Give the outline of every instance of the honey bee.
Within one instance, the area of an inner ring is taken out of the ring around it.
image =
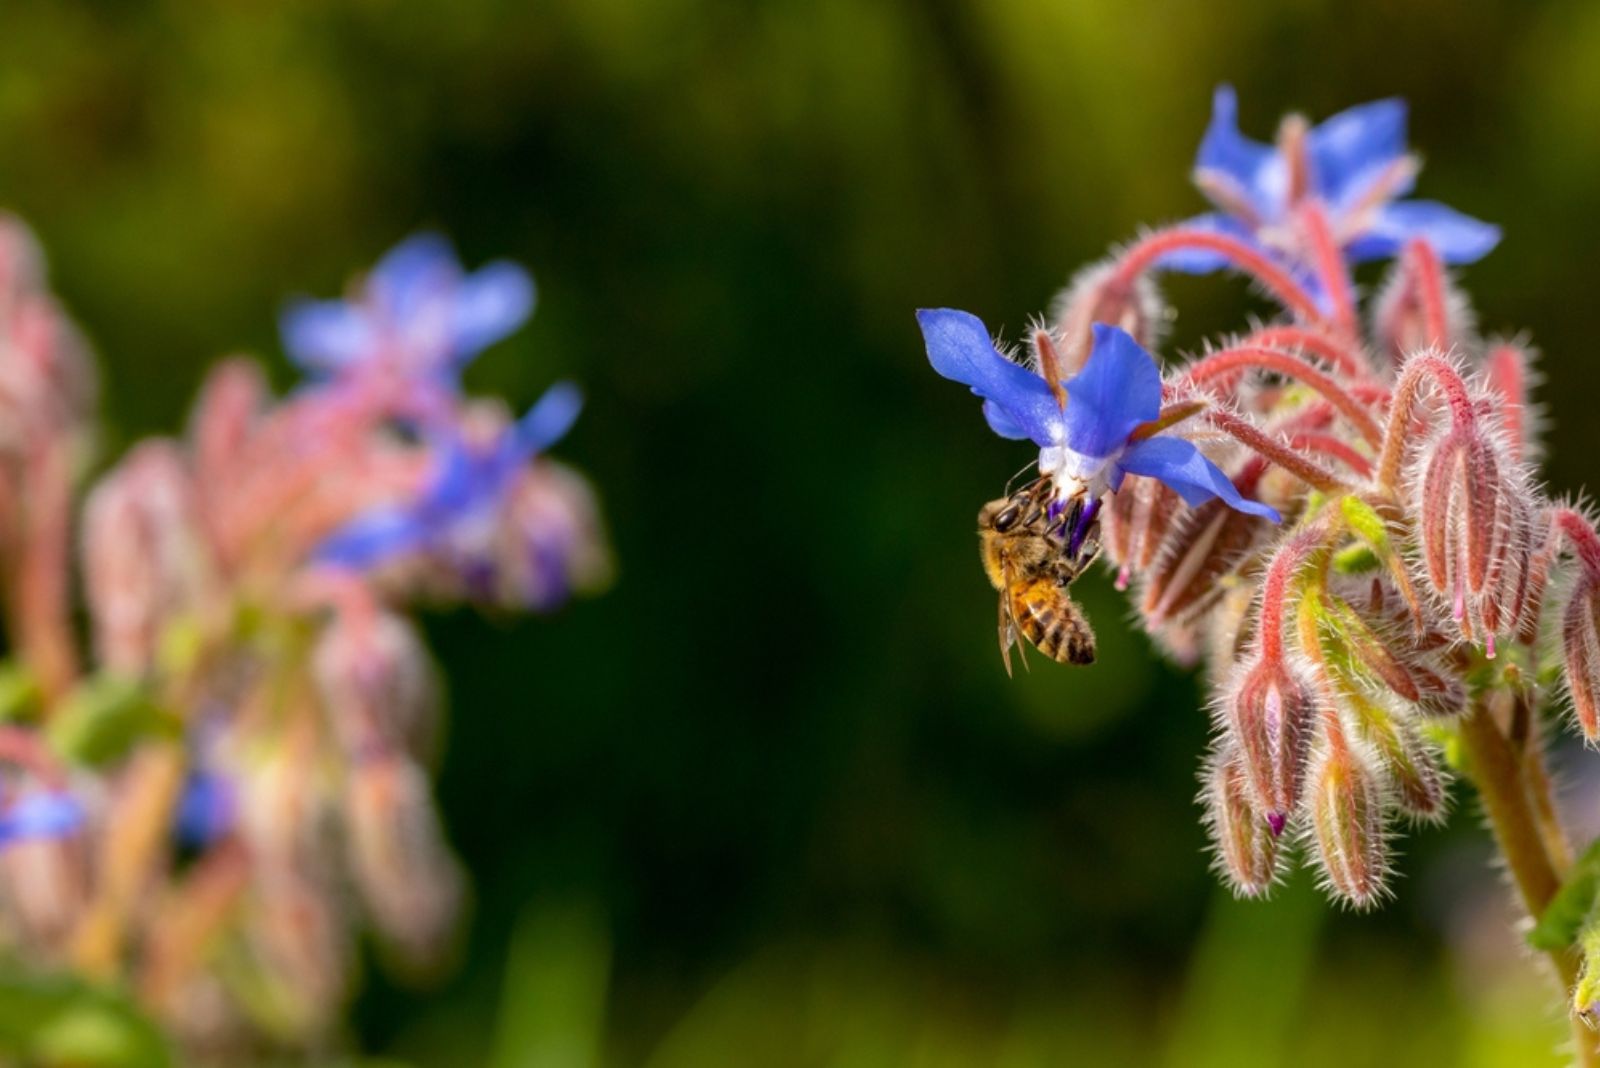
[[[1086,665],[1095,660],[1095,637],[1088,620],[1068,592],[1068,586],[1090,565],[1099,552],[1093,520],[1089,534],[1075,553],[1068,553],[1068,534],[1078,522],[1085,502],[1076,500],[1058,515],[1049,506],[1053,490],[1048,479],[1040,479],[1014,494],[988,502],[977,516],[982,559],[989,580],[999,593],[998,638],[1008,676],[1012,672],[1010,650],[1015,643],[1022,652],[1022,637],[1055,662]]]

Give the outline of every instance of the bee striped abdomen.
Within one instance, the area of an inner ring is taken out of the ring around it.
[[[1076,603],[1071,600],[1066,591],[1052,579],[1041,577],[1018,587],[1012,592],[1011,603],[1012,616],[1019,631],[1042,653],[1057,662],[1081,665],[1092,663],[1095,657],[1095,639],[1092,629]]]

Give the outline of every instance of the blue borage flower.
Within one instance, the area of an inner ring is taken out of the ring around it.
[[[1277,512],[1263,504],[1243,498],[1228,477],[1187,440],[1175,436],[1147,433],[1161,411],[1161,378],[1153,359],[1124,330],[1095,323],[1092,350],[1079,375],[1064,383],[1068,399],[1064,409],[1043,377],[998,353],[982,320],[968,313],[947,308],[917,312],[932,366],[940,375],[967,385],[984,400],[983,411],[992,430],[1006,439],[1030,439],[1040,446],[1039,471],[1052,478],[1062,501],[1083,494],[1091,503],[1118,489],[1128,474],[1144,475],[1165,483],[1192,507],[1216,496],[1238,511],[1279,521]]]
[[[336,378],[376,370],[452,383],[463,367],[482,350],[518,329],[534,310],[535,290],[531,277],[521,267],[506,261],[493,262],[470,274],[465,273],[448,241],[433,233],[411,237],[384,256],[362,282],[358,296],[348,300],[290,302],[279,322],[285,346],[294,361],[313,374]]]
[[[324,541],[315,554],[319,562],[355,570],[367,570],[404,553],[438,551],[447,554],[491,521],[527,461],[565,436],[582,408],[582,395],[574,384],[563,382],[551,387],[521,420],[506,428],[492,443],[469,443],[456,428],[442,432],[436,444],[434,473],[411,502],[377,507],[350,521]]]
[[[231,833],[238,821],[238,798],[235,783],[227,776],[214,770],[196,769],[188,775],[173,815],[173,833],[181,844],[195,848],[204,848]]]
[[[83,825],[85,814],[82,802],[65,792],[52,790],[25,793],[0,810],[0,847],[14,843],[31,840],[61,838],[76,832]]]
[[[1237,101],[1233,89],[1225,84],[1215,91],[1212,118],[1195,161],[1195,183],[1220,211],[1195,217],[1181,225],[1239,237],[1280,253],[1294,251],[1288,225],[1298,194],[1317,198],[1325,208],[1333,234],[1351,264],[1392,257],[1411,239],[1425,239],[1446,263],[1475,263],[1497,245],[1501,230],[1435,201],[1397,199],[1411,191],[1419,164],[1406,147],[1407,106],[1393,97],[1347,109],[1305,132],[1301,148],[1286,139],[1275,147],[1243,137],[1237,126]],[[1224,257],[1207,250],[1185,250],[1162,257],[1162,268],[1205,274],[1228,265]],[[1287,151],[1297,151],[1304,173],[1304,190],[1291,189],[1296,162],[1287,158]]]

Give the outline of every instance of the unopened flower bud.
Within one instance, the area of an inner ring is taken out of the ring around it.
[[[1152,565],[1173,524],[1183,509],[1182,501],[1172,489],[1154,478],[1134,477],[1128,479],[1120,490],[1111,495],[1101,520],[1103,545],[1108,557],[1118,570],[1115,582],[1118,589],[1126,589],[1133,575],[1142,574]]]
[[[345,812],[356,880],[376,926],[412,967],[428,967],[447,951],[462,897],[462,879],[458,865],[445,843],[425,776],[411,761],[393,758],[367,762],[353,769],[347,785]]]
[[[595,497],[587,481],[573,470],[557,462],[540,457],[521,477],[511,491],[502,517],[497,552],[498,588],[506,604],[537,611],[557,608],[573,593],[589,593],[600,589],[611,580],[612,563]]]
[[[50,957],[63,949],[87,905],[89,894],[89,842],[85,833],[89,812],[84,799],[68,789],[45,789],[35,781],[9,785],[7,801],[0,808],[0,891],[9,923],[14,923],[25,949],[42,957]]]
[[[1370,746],[1394,785],[1396,801],[1405,812],[1422,820],[1435,820],[1444,817],[1446,802],[1445,778],[1438,757],[1409,718],[1394,714],[1382,705],[1359,697],[1361,735]]]
[[[1243,762],[1236,748],[1225,747],[1210,758],[1204,777],[1203,803],[1206,807],[1206,819],[1220,869],[1238,896],[1253,897],[1264,895],[1276,880],[1281,867],[1280,839],[1255,803]]]
[[[195,406],[189,432],[194,451],[198,485],[203,493],[224,493],[237,487],[229,484],[230,478],[236,476],[239,462],[267,400],[268,389],[259,366],[247,359],[233,358],[217,366],[207,377]]]
[[[1276,835],[1280,833],[1300,801],[1319,702],[1312,683],[1281,660],[1271,660],[1258,653],[1250,664],[1237,670],[1222,703],[1223,723],[1238,748],[1255,805]]]
[[[1054,302],[1051,313],[1065,374],[1077,373],[1087,359],[1092,343],[1092,326],[1097,323],[1118,327],[1130,335],[1144,348],[1153,349],[1159,341],[1166,322],[1165,306],[1154,283],[1146,272],[1127,282],[1120,281],[1114,262],[1101,262],[1081,270]]]
[[[1367,761],[1341,738],[1331,738],[1314,760],[1310,775],[1311,842],[1314,855],[1324,875],[1330,894],[1360,909],[1371,907],[1380,899],[1385,889],[1388,850],[1385,835],[1381,782]]]
[[[46,287],[43,257],[29,230],[12,216],[0,214],[0,412],[4,412],[4,429],[0,433],[0,451],[14,450],[30,436],[80,433],[97,397],[96,377],[86,344]]]
[[[1497,441],[1474,422],[1452,428],[1434,439],[1421,459],[1417,492],[1420,508],[1419,535],[1426,582],[1449,606],[1450,615],[1468,640],[1484,642],[1492,656],[1496,633],[1518,629],[1518,592],[1527,566],[1528,534],[1536,506]]]
[[[1395,264],[1373,299],[1373,332],[1377,348],[1397,367],[1414,353],[1430,348],[1447,349],[1469,337],[1474,326],[1470,304],[1445,272],[1436,257],[1419,257],[1408,250]],[[1444,336],[1434,336],[1438,332],[1430,326],[1424,295],[1426,286],[1443,293]]]
[[[180,614],[200,611],[213,579],[212,564],[198,509],[193,482],[179,452],[171,442],[156,441],[139,446],[90,493],[85,509],[83,546],[86,592],[93,621],[97,651],[104,665],[114,671],[138,675],[153,666],[164,627]]]
[[[1536,379],[1534,367],[1536,353],[1524,343],[1513,341],[1500,341],[1491,344],[1484,360],[1483,373],[1496,404],[1495,416],[1505,435],[1508,449],[1513,459],[1520,462],[1537,458],[1540,452],[1539,419],[1530,402],[1530,393]]]
[[[348,988],[353,954],[335,886],[319,877],[267,866],[260,869],[243,923],[250,953],[245,966],[258,974],[249,977],[262,985],[274,1004],[270,1023],[280,1040],[306,1046],[325,1038],[337,1020]]]
[[[1593,743],[1600,739],[1600,577],[1583,572],[1578,578],[1563,613],[1562,632],[1563,669],[1576,717],[1586,740]]]
[[[414,627],[405,618],[375,608],[368,612],[339,613],[326,627],[313,654],[313,674],[339,744],[346,755],[357,758],[398,748],[419,757],[430,754],[437,729],[438,685],[429,655]]]
[[[1253,558],[1253,550],[1273,534],[1273,529],[1249,515],[1231,508],[1218,498],[1185,511],[1173,524],[1146,576],[1138,605],[1147,627],[1156,629],[1172,621],[1183,621],[1206,611],[1228,588],[1227,578]]]

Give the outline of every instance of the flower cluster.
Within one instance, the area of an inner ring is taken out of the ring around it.
[[[143,441],[88,487],[76,532],[72,504],[92,442],[93,381],[85,349],[45,289],[39,252],[20,223],[0,218],[0,596],[16,656],[0,670],[0,937],[33,966],[124,986],[193,1048],[223,1059],[264,1042],[292,1049],[326,1042],[340,1018],[353,976],[357,933],[369,927],[397,968],[429,969],[450,949],[463,883],[434,808],[428,768],[437,744],[440,686],[407,605],[448,600],[543,612],[606,583],[610,561],[594,498],[582,477],[545,456],[580,414],[577,387],[558,383],[521,418],[461,391],[465,362],[527,320],[535,293],[527,273],[506,262],[465,273],[442,238],[414,237],[386,256],[345,301],[291,303],[282,318],[285,345],[311,381],[277,399],[254,364],[234,359],[210,374],[183,437]],[[88,611],[87,643],[76,631],[70,578],[76,545]]]
[[[1241,895],[1266,894],[1296,854],[1317,867],[1331,896],[1359,908],[1377,903],[1390,888],[1390,845],[1397,822],[1443,818],[1452,770],[1477,783],[1530,913],[1543,914],[1570,858],[1541,761],[1539,708],[1545,681],[1562,677],[1576,727],[1591,744],[1600,741],[1600,540],[1583,509],[1540,494],[1531,463],[1538,449],[1528,398],[1531,353],[1522,342],[1480,336],[1446,265],[1471,263],[1494,248],[1499,231],[1437,203],[1405,199],[1418,169],[1405,144],[1405,106],[1392,99],[1351,109],[1317,126],[1291,116],[1271,147],[1239,134],[1232,90],[1222,88],[1198,155],[1194,179],[1217,212],[1151,232],[1077,277],[1019,355],[996,345],[978,318],[950,309],[918,313],[933,369],[978,393],[993,432],[1038,446],[1038,469],[1095,529],[1062,539],[1059,552],[1072,554],[1094,534],[1148,632],[1179,661],[1207,663],[1217,734],[1203,767],[1201,800],[1221,873]],[[1281,307],[1279,315],[1160,368],[1153,357],[1167,316],[1155,289],[1161,272],[1224,269],[1244,274]],[[1363,308],[1352,269],[1373,260],[1393,261]],[[1580,941],[1576,927],[1555,941],[1559,965]],[[1599,917],[1592,888],[1576,915]]]

